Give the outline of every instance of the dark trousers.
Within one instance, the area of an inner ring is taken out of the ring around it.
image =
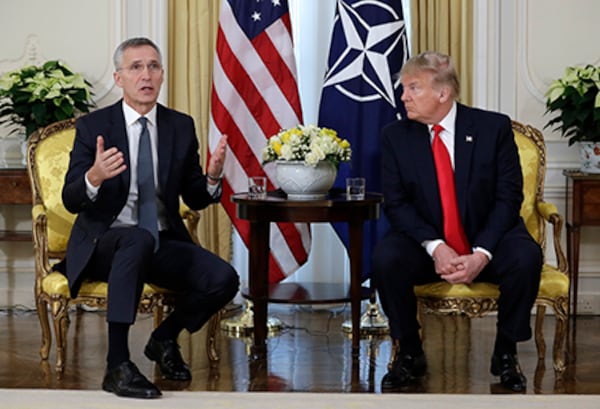
[[[84,274],[89,277],[108,282],[107,322],[132,324],[135,319],[144,282],[152,283],[177,292],[176,304],[173,313],[178,315],[178,320],[189,332],[194,332],[201,328],[213,315],[233,299],[238,290],[239,280],[237,273],[231,265],[207,250],[191,242],[178,240],[170,236],[169,232],[161,232],[159,250],[153,253],[154,241],[150,233],[143,229],[134,227],[112,228],[100,238],[93,256]]]
[[[526,231],[524,227],[520,227],[507,232],[494,251],[492,259],[475,281],[491,282],[499,285],[500,295],[498,302],[497,331],[507,339],[516,342],[531,338],[530,313],[538,292],[542,265],[542,250]],[[419,243],[405,235],[392,231],[382,238],[373,251],[372,263],[378,291],[383,309],[389,320],[391,336],[394,339],[417,336],[420,327],[417,318],[417,303],[413,288],[416,285],[440,281],[440,277],[435,273],[433,260]]]

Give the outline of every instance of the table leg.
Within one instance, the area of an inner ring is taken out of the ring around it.
[[[250,297],[253,302],[254,332],[254,343],[252,351],[253,357],[259,359],[265,358],[267,353],[266,341],[267,337],[268,278],[269,242],[269,222],[250,222],[249,247],[249,287]]]
[[[358,221],[352,220],[349,222],[350,250],[349,248],[350,267],[350,288],[351,310],[352,332],[352,358],[359,358],[360,334],[361,293],[361,279],[363,259],[362,245],[363,241],[363,220]]]
[[[571,226],[571,232],[567,227],[567,237],[571,239],[571,246],[568,245],[568,251],[571,247],[570,268],[570,285],[572,289],[572,313],[574,320],[577,316],[578,296],[578,277],[579,261],[580,239],[580,226]]]

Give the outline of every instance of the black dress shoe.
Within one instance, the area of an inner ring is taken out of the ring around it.
[[[391,368],[382,380],[382,391],[391,391],[411,385],[419,378],[425,375],[427,365],[425,355],[423,353],[417,356],[413,356],[408,354],[397,355],[392,364]]]
[[[496,376],[500,376],[500,381],[503,386],[515,392],[520,392],[525,391],[527,381],[521,370],[516,354],[504,354],[500,356],[493,355],[491,361],[491,373]]]
[[[179,350],[178,344],[173,340],[166,340],[160,341],[151,336],[145,348],[144,352],[147,358],[157,363],[164,378],[172,380],[185,381],[191,380],[191,374],[188,365],[184,362]]]
[[[143,398],[148,399],[160,397],[162,395],[159,389],[145,377],[140,372],[136,365],[130,361],[126,361],[114,368],[106,371],[102,385],[103,390],[110,392],[122,397]]]

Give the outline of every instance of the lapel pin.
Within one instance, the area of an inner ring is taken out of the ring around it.
[[[469,143],[473,142],[473,137],[469,135],[468,134],[465,138],[465,141]]]

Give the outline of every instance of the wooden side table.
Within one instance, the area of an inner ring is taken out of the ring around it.
[[[28,205],[32,204],[32,194],[29,180],[26,168],[10,169],[0,169],[0,205]],[[32,241],[32,236],[30,231],[0,230],[0,241]]]
[[[235,194],[230,198],[236,205],[238,218],[249,221],[250,225],[249,254],[249,289],[242,289],[242,294],[254,302],[254,336],[253,355],[258,358],[266,358],[267,318],[267,302],[281,303],[312,304],[323,302],[343,302],[350,301],[352,321],[352,356],[356,359],[359,355],[360,327],[360,301],[369,297],[370,291],[363,291],[361,284],[363,229],[363,225],[366,220],[379,218],[380,206],[383,200],[382,194],[368,193],[364,200],[346,200],[345,193],[334,197],[330,196],[322,200],[299,201],[286,199],[285,195],[270,191],[266,199],[250,199],[246,193]],[[350,269],[350,287],[341,288],[334,284],[297,284],[285,283],[268,285],[269,240],[270,222],[345,222],[349,224],[350,240],[349,247]]]
[[[583,173],[576,169],[565,169],[562,174],[566,176],[566,217],[567,239],[567,255],[569,266],[569,271],[571,286],[570,293],[571,301],[570,305],[573,317],[577,316],[577,307],[579,264],[580,234],[580,228],[583,226],[600,226],[600,174],[593,174]]]

